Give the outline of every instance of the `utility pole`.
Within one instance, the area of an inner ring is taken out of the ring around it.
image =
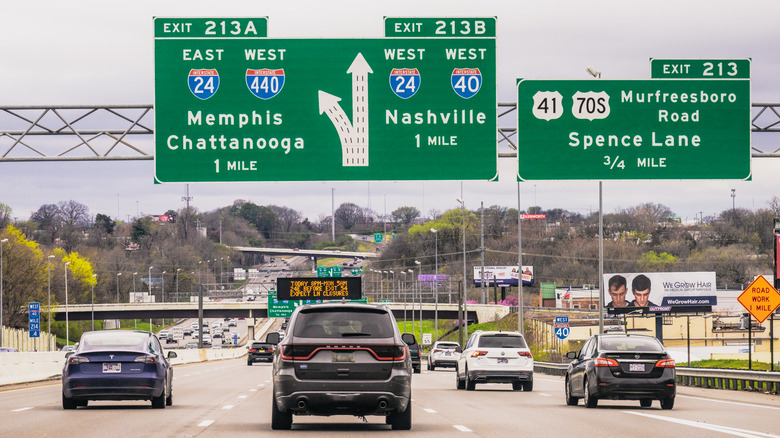
[[[485,257],[484,234],[484,203],[485,202],[481,201],[480,206],[480,232],[481,242],[480,246],[481,262],[481,271],[480,276],[481,280],[480,284],[481,292],[481,303],[486,304],[485,274]]]

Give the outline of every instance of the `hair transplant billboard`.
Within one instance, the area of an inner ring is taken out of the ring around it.
[[[608,308],[611,313],[625,313],[639,310],[641,313],[695,311],[709,310],[712,306],[717,305],[716,288],[716,272],[654,272],[652,273],[616,273],[604,274],[604,307]]]

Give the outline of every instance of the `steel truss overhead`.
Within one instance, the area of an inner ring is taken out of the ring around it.
[[[136,160],[152,160],[154,156],[154,114],[152,105],[110,105],[106,106],[10,106],[0,107],[0,162]],[[517,132],[515,114],[517,103],[499,103],[497,141],[500,157],[516,157],[516,140]],[[780,132],[780,103],[753,103],[751,113],[751,129],[753,133],[765,133]],[[780,157],[780,146],[772,147],[756,145],[754,140],[751,155],[755,158]]]

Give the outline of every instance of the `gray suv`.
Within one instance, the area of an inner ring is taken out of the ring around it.
[[[413,334],[400,335],[393,314],[386,306],[355,303],[326,303],[300,306],[292,313],[286,337],[279,343],[278,334],[271,333],[266,341],[278,343],[273,359],[273,393],[271,426],[273,430],[291,429],[294,415],[351,415],[360,416],[375,415],[384,416],[393,430],[409,430],[411,426],[411,387],[412,367],[407,343],[415,341]]]

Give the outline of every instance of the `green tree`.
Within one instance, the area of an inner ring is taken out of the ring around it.
[[[410,206],[402,206],[393,211],[391,214],[394,220],[403,224],[407,225],[411,223],[415,220],[420,216],[420,212],[417,208]]]
[[[20,328],[26,327],[28,322],[27,303],[32,302],[46,302],[46,296],[44,290],[46,283],[44,256],[38,244],[30,240],[18,229],[9,224],[0,234],[0,240],[7,238],[9,240],[3,244],[3,305],[4,325]]]

